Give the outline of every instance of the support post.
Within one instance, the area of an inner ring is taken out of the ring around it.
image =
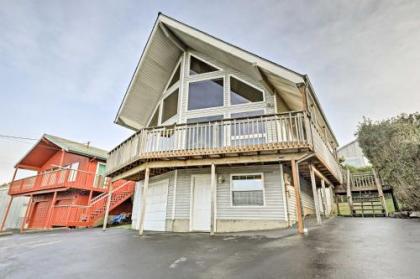
[[[298,232],[302,234],[304,233],[304,227],[302,215],[301,190],[300,192],[300,188],[299,173],[297,162],[295,160],[291,160],[291,164],[293,181],[294,186],[295,190],[296,205],[297,213],[296,211],[297,219],[297,224]]]
[[[351,185],[351,180],[350,171],[351,170],[347,169],[347,184],[346,182],[347,190],[347,201],[350,209],[350,213],[352,217],[353,215],[353,204],[352,200]]]
[[[5,212],[1,225],[0,230],[0,232],[3,231],[4,226],[5,226],[8,215],[14,198],[15,197],[11,196]]]
[[[145,178],[143,188],[142,198],[141,205],[140,225],[139,230],[139,235],[143,235],[144,228],[144,224],[145,214],[146,209],[147,195],[149,184],[150,168],[146,168],[145,171]]]
[[[284,175],[283,166],[280,162],[279,166],[280,176],[280,183],[283,188],[283,195],[285,214],[285,220],[287,223],[289,228],[290,226],[290,217],[289,210],[288,193],[287,186],[284,180]]]
[[[317,223],[320,224],[322,223],[321,215],[320,214],[319,201],[318,192],[317,192],[315,176],[314,170],[312,164],[309,164],[311,181],[313,194],[315,209]]]
[[[328,210],[327,206],[326,189],[325,184],[325,180],[323,179],[321,179],[321,187],[322,187],[321,191],[322,195],[321,194],[323,204],[324,214],[327,217],[329,217],[330,213]]]
[[[211,214],[210,231],[210,235],[214,235],[216,230],[216,192],[217,182],[215,166],[213,163],[211,166]]]
[[[31,195],[30,201],[29,199],[28,205],[26,209],[24,217],[22,221],[20,229],[20,233],[24,233],[23,232],[25,228],[25,225],[30,214],[29,213],[33,210],[31,209],[33,201],[33,197]]]
[[[375,169],[372,169],[374,176],[376,185],[378,190],[378,194],[381,200],[381,202],[385,212],[385,216],[388,216],[388,210],[386,206],[386,202],[383,191],[382,184],[378,175]]]
[[[112,197],[112,193],[113,187],[111,182],[110,181],[108,192],[108,196],[106,206],[103,222],[103,226],[102,230],[105,231],[107,226],[107,223],[109,215],[109,211],[111,203]]]
[[[57,195],[57,192],[58,191],[54,192],[52,201],[50,207],[48,211],[46,220],[45,222],[44,229],[50,228],[51,226],[51,219],[52,217],[55,204]]]

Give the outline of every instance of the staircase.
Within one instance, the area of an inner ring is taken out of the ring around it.
[[[364,217],[384,217],[385,215],[385,210],[383,207],[379,196],[368,196],[364,197],[359,197],[353,198],[353,216]]]
[[[97,226],[102,220],[105,214],[107,203],[108,198],[111,193],[111,200],[109,210],[110,211],[118,206],[131,197],[134,193],[135,183],[131,181],[118,181],[113,184],[113,190],[109,193],[104,193],[94,198],[89,205],[87,213],[83,216],[81,221],[85,222],[86,226],[91,227]]]

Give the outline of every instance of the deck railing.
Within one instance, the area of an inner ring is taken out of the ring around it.
[[[353,174],[351,176],[351,186],[352,190],[363,190],[376,189],[377,187],[374,175],[371,171],[367,173],[363,173]]]
[[[111,174],[120,169],[136,161],[141,160],[164,158],[201,156],[219,154],[248,152],[268,150],[303,148],[309,148],[315,146],[316,151],[322,155],[325,163],[333,165],[332,168],[336,175],[341,178],[341,172],[333,151],[329,143],[319,134],[304,112],[288,112],[288,113],[218,120],[200,123],[191,123],[168,126],[145,128],[136,133],[112,150],[107,161],[107,174]]]
[[[105,191],[109,183],[109,179],[101,175],[80,170],[68,169],[57,169],[59,170],[49,171],[33,176],[13,181],[10,185],[9,192],[10,195],[23,194],[37,191],[48,190],[58,188],[73,188],[87,190]]]

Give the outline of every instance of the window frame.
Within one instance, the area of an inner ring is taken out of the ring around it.
[[[248,173],[231,173],[230,176],[230,184],[229,182],[230,188],[229,190],[230,194],[230,207],[233,208],[262,208],[266,207],[266,202],[265,187],[266,189],[265,182],[264,173],[262,172],[250,173],[246,172]],[[246,176],[248,175],[261,175],[262,186],[263,186],[262,190],[263,198],[263,205],[234,205],[233,202],[233,177],[236,176]]]
[[[229,86],[228,91],[229,97],[228,95],[228,100],[229,106],[233,107],[240,106],[255,104],[259,104],[267,102],[266,101],[265,90],[241,78],[234,74],[228,74]],[[255,102],[251,102],[239,104],[232,104],[231,93],[231,80],[230,82],[231,77],[232,77],[240,81],[262,93],[263,99],[262,101]]]
[[[225,99],[226,83],[226,76],[222,73],[219,75],[217,75],[209,77],[208,76],[197,79],[187,81],[186,100],[186,112],[195,112],[209,110],[226,107]],[[195,109],[189,109],[189,103],[190,95],[189,97],[190,89],[190,84],[192,83],[206,81],[211,80],[215,80],[217,79],[222,79],[223,81],[223,104],[220,106],[209,107],[205,108]]]
[[[188,68],[187,72],[187,76],[191,78],[192,77],[200,76],[218,72],[218,71],[222,71],[224,70],[220,67],[211,62],[207,61],[207,60],[196,55],[191,53],[189,53],[187,61],[187,68]],[[193,57],[198,60],[211,66],[217,69],[216,71],[207,72],[205,73],[195,74],[191,75],[190,73],[191,69],[191,57]]]
[[[165,85],[163,92],[164,95],[167,91],[173,91],[169,89],[171,89],[177,87],[177,86],[180,87],[180,84],[182,80],[182,70],[183,72],[182,65],[182,54],[181,56],[176,64],[176,65],[172,71],[170,77]],[[170,83],[175,74],[179,66],[180,68],[180,76],[178,81],[176,82],[171,86],[169,86]]]
[[[159,101],[161,109],[160,114],[160,116],[158,120],[159,125],[161,125],[166,122],[177,116],[179,113],[179,107],[180,95],[181,95],[179,87],[173,87],[172,90],[168,91],[165,92],[161,100]],[[176,113],[164,121],[163,120],[164,108],[164,104],[165,100],[175,93],[176,90],[178,90],[178,96],[176,104]]]
[[[99,188],[103,188],[103,187],[105,184],[105,180],[106,176],[104,174],[103,176],[104,178],[103,185],[99,186],[100,185],[96,185],[99,175],[98,173],[100,165],[105,166],[105,170],[106,168],[106,163],[102,162],[98,162],[96,166],[95,176],[94,181],[93,183],[94,187]]]

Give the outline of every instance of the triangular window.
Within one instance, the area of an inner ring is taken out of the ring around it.
[[[190,75],[200,74],[217,71],[218,69],[192,56],[190,58]]]
[[[168,89],[169,88],[174,85],[174,84],[180,80],[180,63],[177,67],[177,68],[168,85]]]
[[[263,93],[263,92],[237,79],[233,77],[230,78],[231,103],[232,105],[249,103],[254,102],[260,102],[264,100]]]

